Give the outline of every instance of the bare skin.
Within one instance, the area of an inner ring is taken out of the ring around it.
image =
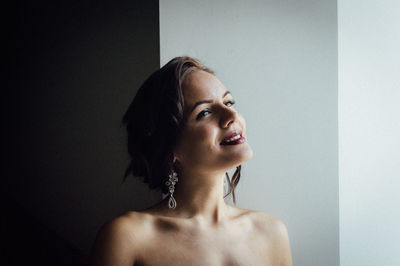
[[[106,223],[99,232],[92,252],[91,265],[163,265],[167,266],[188,265],[257,265],[288,266],[292,265],[288,235],[286,227],[280,220],[261,212],[237,208],[226,204],[223,198],[223,182],[226,171],[237,166],[251,158],[253,154],[247,142],[236,145],[221,145],[222,139],[235,131],[240,131],[243,137],[246,137],[245,120],[234,108],[232,96],[215,76],[203,71],[195,71],[188,73],[183,84],[183,90],[185,102],[185,127],[180,141],[174,151],[175,163],[179,178],[174,195],[177,202],[177,209],[168,209],[167,198],[156,205],[141,211],[129,212]],[[197,103],[204,100],[208,101],[198,105]]]

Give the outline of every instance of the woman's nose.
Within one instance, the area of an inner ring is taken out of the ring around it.
[[[222,128],[226,128],[230,126],[230,124],[231,124],[237,121],[238,117],[238,115],[236,111],[231,107],[224,106],[221,110],[221,117],[220,121],[221,125]]]

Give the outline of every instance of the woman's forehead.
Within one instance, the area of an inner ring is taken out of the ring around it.
[[[189,105],[202,100],[209,100],[221,98],[227,90],[218,78],[214,75],[210,73],[200,70],[191,72],[187,77],[186,75],[183,85],[182,89],[185,101]]]

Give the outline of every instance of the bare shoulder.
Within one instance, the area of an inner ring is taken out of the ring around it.
[[[238,215],[239,216],[243,216],[251,220],[256,229],[261,230],[285,230],[286,228],[285,224],[279,219],[269,214],[260,211],[241,208],[233,207]]]
[[[146,231],[146,220],[149,218],[143,214],[135,212],[128,212],[107,222],[102,226],[97,234],[96,239],[91,252],[90,265],[94,265],[98,266],[103,265],[132,265],[140,250],[140,244],[144,240]]]
[[[292,260],[289,239],[288,231],[286,225],[279,219],[269,214],[259,211],[250,210],[246,210],[244,213],[249,217],[254,227],[255,232],[259,235],[264,236],[266,241],[271,248],[270,251],[270,255],[274,257],[275,261],[277,261],[277,265],[281,265],[288,266],[292,265]]]
[[[277,236],[281,236],[287,234],[287,228],[285,224],[279,219],[269,214],[259,211],[252,211],[252,215],[254,224],[258,229],[265,231],[269,233]]]
[[[127,241],[136,242],[141,236],[144,230],[147,223],[146,222],[149,218],[144,214],[137,212],[131,211],[133,212],[128,212],[113,219],[105,223],[101,228],[97,236],[107,237],[112,239],[110,240],[123,241]]]

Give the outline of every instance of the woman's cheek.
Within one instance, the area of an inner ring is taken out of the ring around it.
[[[201,127],[197,127],[193,129],[190,133],[191,138],[190,139],[190,145],[195,146],[201,146],[208,143],[213,140],[213,135],[214,135],[213,131],[209,128],[205,126]]]
[[[239,122],[242,126],[243,128],[244,131],[246,128],[246,122],[243,116],[239,113],[238,112]]]

